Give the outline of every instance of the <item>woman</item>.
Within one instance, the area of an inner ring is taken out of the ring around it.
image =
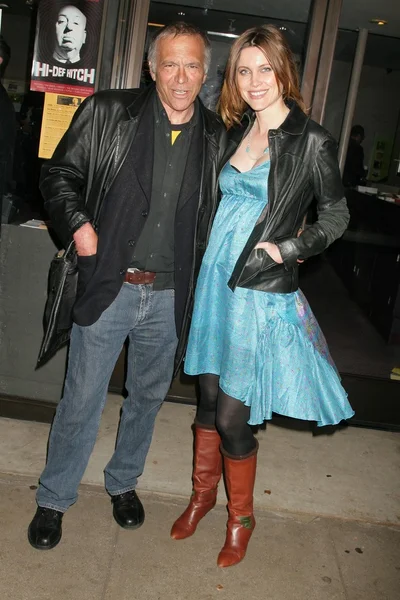
[[[280,31],[272,25],[249,29],[232,45],[220,100],[220,112],[228,130],[228,147],[219,179],[222,196],[200,273],[185,365],[186,374],[200,374],[200,400],[195,423],[194,491],[189,506],[173,526],[171,536],[178,540],[193,534],[200,519],[214,506],[223,463],[227,490],[229,514],[225,544],[218,557],[218,566],[225,567],[238,563],[244,557],[255,523],[253,512],[253,492],[256,470],[257,443],[250,426],[271,418],[272,412],[296,418],[317,421],[319,426],[334,424],[353,415],[320,329],[303,294],[298,288],[298,263],[321,252],[345,231],[348,221],[348,212],[343,194],[335,144],[329,133],[306,116],[300,93],[293,56]],[[301,223],[315,195],[319,218],[299,236]]]

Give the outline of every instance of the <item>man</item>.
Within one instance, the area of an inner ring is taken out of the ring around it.
[[[364,128],[360,125],[354,125],[351,130],[350,138],[346,158],[343,174],[343,184],[347,187],[353,187],[362,183],[365,177],[364,160],[364,151],[362,145],[361,145],[365,137]]]
[[[16,122],[13,104],[1,82],[10,59],[11,53],[10,48],[3,38],[0,36],[0,222],[2,211],[2,198],[6,191],[8,180],[9,182],[13,158],[16,133]]]
[[[53,58],[61,63],[70,64],[80,61],[80,53],[82,46],[86,40],[86,24],[87,20],[85,15],[77,8],[71,5],[67,5],[59,10],[56,25],[56,41]]]
[[[162,29],[149,48],[149,65],[155,85],[146,90],[118,90],[99,92],[85,101],[76,112],[70,127],[43,171],[41,189],[55,230],[66,246],[73,235],[78,255],[79,278],[64,395],[58,406],[49,441],[47,464],[41,476],[37,496],[38,509],[28,531],[29,542],[37,549],[51,549],[60,541],[62,515],[77,498],[77,490],[94,445],[110,377],[125,340],[129,339],[127,381],[128,396],[123,404],[115,452],[105,469],[105,486],[112,499],[114,518],[121,527],[135,529],[144,522],[144,510],[135,490],[150,444],[156,415],[168,391],[173,372],[175,351],[175,371],[179,366],[185,344],[194,285],[215,208],[210,199],[216,184],[224,130],[216,115],[204,108],[197,96],[205,79],[210,60],[210,44],[202,32],[190,25],[179,23]],[[101,213],[96,231],[90,222],[100,203]]]

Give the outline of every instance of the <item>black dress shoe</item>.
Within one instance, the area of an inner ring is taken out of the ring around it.
[[[143,524],[145,516],[143,505],[134,490],[121,494],[112,496],[111,500],[113,504],[113,515],[115,520],[122,528],[131,529],[137,529]]]
[[[28,540],[33,547],[40,550],[48,550],[53,548],[58,544],[61,539],[62,533],[62,521],[63,513],[59,511],[39,506],[33,519],[28,528]]]

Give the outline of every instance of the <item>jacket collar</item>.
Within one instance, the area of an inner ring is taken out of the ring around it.
[[[216,113],[206,108],[198,96],[197,101],[199,103],[200,113],[202,117],[203,121],[204,128],[206,135],[210,138],[216,138],[217,132],[223,128],[222,122]]]
[[[141,112],[147,104],[152,97],[155,92],[155,85],[151,84],[140,93],[138,95],[131,104],[126,107],[129,117],[132,120],[136,118]]]
[[[289,107],[290,111],[285,120],[278,129],[286,133],[293,135],[299,135],[303,134],[307,124],[309,120],[309,118],[300,108],[297,103],[293,100],[287,100],[285,104]]]

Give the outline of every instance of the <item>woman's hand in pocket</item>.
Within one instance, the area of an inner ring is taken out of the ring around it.
[[[279,249],[277,245],[270,242],[259,242],[255,247],[255,249],[261,249],[265,250],[268,254],[274,261],[274,262],[278,264],[282,264],[283,260]]]

